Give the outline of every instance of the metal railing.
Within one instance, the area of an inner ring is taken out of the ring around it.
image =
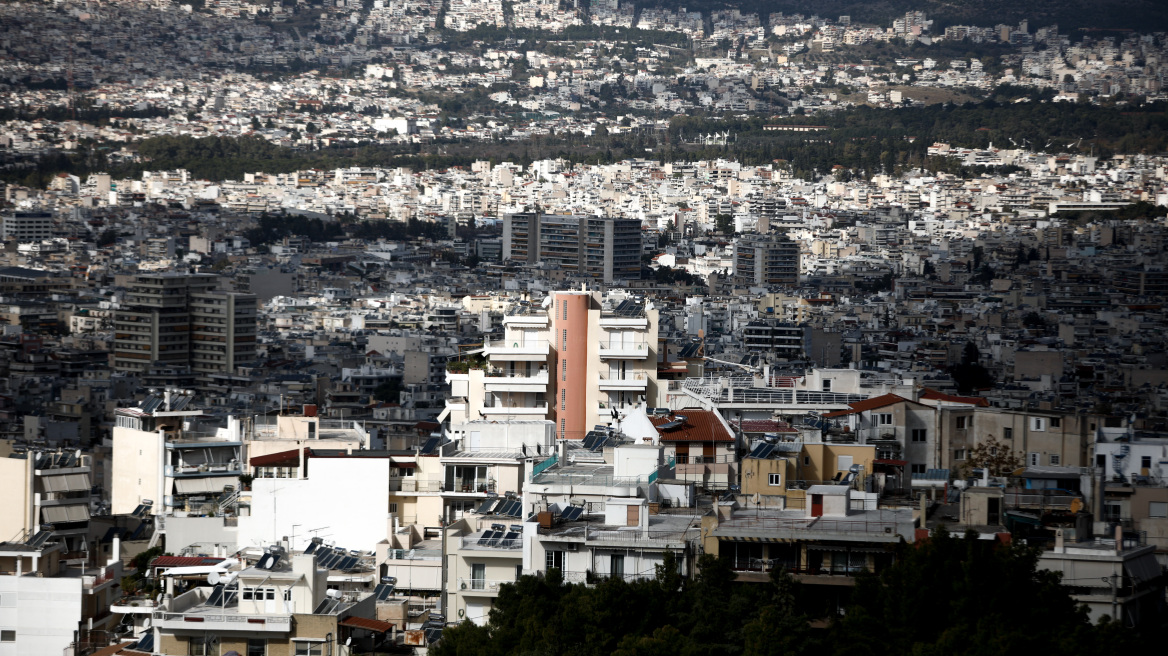
[[[582,473],[570,473],[555,471],[543,473],[533,479],[533,484],[564,485],[613,486],[632,487],[648,482],[640,477],[619,477],[608,475],[601,475]]]
[[[509,584],[513,584],[514,580],[483,579],[466,578],[459,577],[459,588],[463,591],[483,591],[490,592],[497,591],[502,585]]]
[[[552,455],[551,457],[535,465],[532,470],[532,478],[538,476],[546,470],[556,464],[558,460],[558,455]]]
[[[241,625],[232,630],[253,630],[258,626],[270,627],[282,630],[289,630],[291,625],[291,616],[273,615],[217,614],[154,612],[153,617],[156,626],[159,621],[191,622],[189,628],[197,629],[196,624],[227,623]]]
[[[509,550],[522,548],[523,544],[522,537],[511,539],[498,539],[485,543],[481,543],[481,537],[465,537],[461,539],[461,545],[463,548],[480,549],[496,549]]]

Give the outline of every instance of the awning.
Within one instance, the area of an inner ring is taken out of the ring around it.
[[[398,468],[402,469],[417,468],[417,463],[413,460],[400,460],[394,457],[391,457],[391,461],[394,466]]]
[[[337,623],[342,626],[384,633],[393,629],[394,625],[388,622],[360,617],[349,616]]]
[[[175,479],[175,494],[202,494],[211,493],[218,494],[222,493],[225,485],[231,484],[234,479],[222,477],[207,477],[203,478],[183,478]]]
[[[45,475],[41,476],[46,492],[64,492],[87,491],[90,489],[89,475],[85,473],[75,473],[63,475]]]
[[[808,545],[807,550],[813,550],[831,552],[869,553],[889,553],[888,549],[875,548],[871,547],[828,545]]]
[[[43,521],[50,524],[88,521],[90,517],[88,505],[80,504],[78,505],[41,507]]]

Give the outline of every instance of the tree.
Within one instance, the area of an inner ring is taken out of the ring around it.
[[[1022,467],[1022,462],[1010,447],[998,441],[996,437],[990,435],[987,439],[977,444],[970,450],[966,462],[965,467],[970,470],[974,468],[988,468],[990,476],[1006,476]],[[966,471],[964,475],[969,476],[972,471]]]
[[[949,372],[957,386],[959,394],[970,394],[979,389],[991,388],[995,382],[989,371],[979,362],[980,354],[976,344],[967,341],[962,354],[961,363],[950,367]]]
[[[734,228],[735,226],[732,214],[718,213],[715,217],[715,224],[718,231],[725,235],[731,235],[735,232]]]

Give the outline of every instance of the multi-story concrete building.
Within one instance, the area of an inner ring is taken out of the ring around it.
[[[191,396],[173,393],[168,390],[161,395],[151,394],[135,408],[118,408],[112,438],[112,472],[109,489],[113,514],[130,514],[144,505],[150,514],[164,514],[169,510],[191,510],[191,504],[213,504],[217,507],[227,485],[235,488],[239,485],[238,476],[244,472],[238,425],[208,435],[187,429],[189,420],[202,414],[202,410],[189,408]]]
[[[0,533],[7,537],[18,536],[30,537],[46,526],[51,527],[51,537],[65,545],[67,552],[82,552],[89,526],[91,493],[91,457],[77,452],[33,452],[0,459],[0,494],[5,501],[0,510]]]
[[[640,278],[641,238],[639,220],[568,215],[550,215],[522,213],[505,215],[504,220],[502,255],[504,260],[534,264],[540,262],[558,267],[567,272],[601,279],[606,282]]]
[[[0,542],[0,644],[0,655],[59,656],[64,653],[81,653],[89,645],[104,645],[96,638],[103,638],[115,628],[117,615],[110,613],[110,605],[121,596],[122,563],[118,552],[105,566],[81,568],[78,561],[68,558],[66,543],[53,538],[50,531],[38,531],[21,542]]]
[[[610,423],[634,407],[655,407],[659,393],[656,379],[658,314],[649,303],[626,298],[606,298],[593,291],[551,293],[540,310],[524,306],[504,319],[505,339],[485,342],[483,352],[489,363],[483,368],[470,368],[464,373],[448,373],[452,397],[438,420],[456,424],[481,419],[549,419],[555,422],[558,438],[580,439],[596,425]]]
[[[116,371],[131,373],[146,371],[155,363],[173,367],[187,367],[193,372],[205,374],[231,373],[235,367],[254,361],[256,337],[256,296],[216,291],[219,278],[213,275],[148,274],[134,276],[130,282],[124,306],[114,314],[115,333],[113,366]]]
[[[4,241],[13,240],[19,242],[32,242],[52,238],[53,217],[51,212],[41,212],[15,212],[4,215],[0,227],[0,236]]]
[[[774,233],[765,235],[751,234],[740,236],[735,244],[734,257],[734,281],[735,285],[767,287],[778,285],[797,285],[800,268],[800,248],[798,243],[787,238],[785,234]]]

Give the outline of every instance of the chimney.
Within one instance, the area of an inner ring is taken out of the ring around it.
[[[1121,524],[1117,524],[1115,528],[1115,552],[1117,555],[1122,553],[1123,549],[1123,528]]]
[[[110,560],[108,561],[107,565],[113,565],[121,560],[120,551],[120,540],[119,536],[115,534],[112,539]]]
[[[1064,553],[1065,551],[1064,533],[1063,529],[1057,529],[1055,532],[1055,540],[1054,553]]]

